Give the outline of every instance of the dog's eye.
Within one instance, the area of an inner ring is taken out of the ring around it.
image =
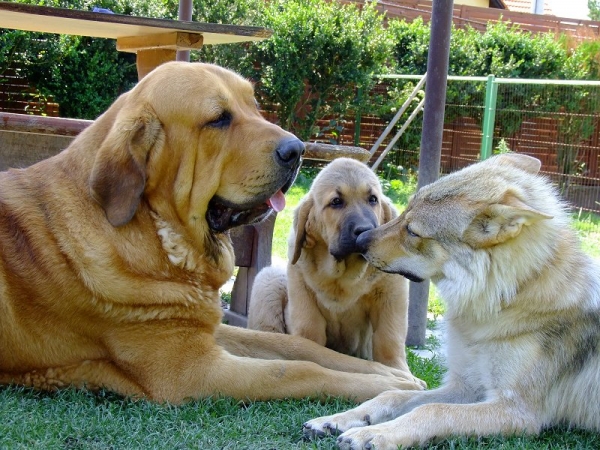
[[[378,199],[377,196],[373,195],[372,194],[369,198],[369,203],[372,205],[376,205],[378,203]]]
[[[334,208],[339,208],[343,206],[343,201],[340,197],[336,197],[332,199],[330,203],[330,206]]]
[[[421,237],[418,234],[411,230],[411,229],[408,224],[406,227],[407,234],[412,237]]]
[[[220,116],[213,120],[207,123],[207,127],[208,126],[216,128],[223,128],[228,127],[231,123],[232,119],[232,115],[229,112],[226,111],[222,112]]]

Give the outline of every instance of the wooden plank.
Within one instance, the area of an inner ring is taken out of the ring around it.
[[[305,150],[304,159],[327,161],[331,161],[340,157],[346,157],[356,159],[365,163],[369,158],[370,154],[366,149],[359,147],[336,145],[312,142],[310,142],[305,144]]]
[[[121,37],[141,36],[165,33],[176,31],[203,34],[204,44],[221,44],[260,40],[270,37],[273,32],[261,27],[239,26],[232,25],[192,22],[101,13],[7,2],[0,2],[0,27],[27,31],[77,35],[104,38],[117,39]]]
[[[94,122],[89,120],[41,116],[0,112],[0,130],[10,131],[69,136],[76,136],[84,129]]]
[[[203,34],[183,32],[168,32],[170,33],[155,34],[144,36],[133,36],[121,37],[117,39],[117,50],[128,52],[135,53],[141,50],[158,49],[191,50],[201,48],[203,44]]]
[[[244,226],[242,227],[237,227],[230,230],[230,237],[235,249],[235,265],[241,267],[249,267],[252,263],[252,246],[247,244],[253,242],[254,238],[255,230],[253,226]]]

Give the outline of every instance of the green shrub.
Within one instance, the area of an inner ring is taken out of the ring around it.
[[[278,115],[281,125],[306,140],[320,131],[315,126],[318,119],[328,115],[344,116],[353,106],[357,88],[372,85],[372,74],[380,72],[390,54],[391,42],[383,27],[383,16],[378,13],[373,4],[367,2],[361,10],[354,5],[344,5],[323,0],[293,0],[284,2],[269,2],[265,11],[264,24],[275,32],[271,38],[252,45],[249,51],[255,61],[253,79],[260,80],[259,91],[267,102],[278,105]]]
[[[60,114],[65,117],[94,119],[106,109],[120,93],[127,91],[138,80],[135,64],[135,55],[116,51],[116,41],[78,36],[37,33],[27,33],[10,30],[0,30],[3,54],[10,54],[10,58],[1,58],[0,73],[10,66],[18,68],[31,84],[38,88],[43,96],[53,96],[60,106]],[[48,6],[76,8],[86,10],[92,7],[92,3],[84,1],[20,0],[20,3],[38,4]],[[93,3],[93,5],[110,9],[120,13],[120,7],[116,0],[105,0]]]
[[[322,0],[265,1],[261,0],[194,0],[193,19],[197,21],[243,25],[265,26],[273,30],[273,37],[262,42],[209,46],[192,53],[192,59],[214,62],[238,71],[257,83],[257,93],[264,103],[274,108],[281,125],[305,139],[324,134],[315,124],[323,117],[333,117],[327,128],[335,132],[343,119],[353,115],[358,105],[364,113],[390,119],[415,84],[411,81],[396,84],[387,94],[365,95],[357,100],[357,91],[368,92],[373,83],[372,74],[392,72],[419,75],[426,71],[430,26],[419,19],[411,23],[392,18],[384,28],[384,16],[378,13],[373,2],[367,2],[361,7]],[[68,117],[95,118],[121,93],[129,89],[137,80],[133,54],[117,52],[113,40],[0,30],[0,74],[10,65],[17,65],[29,80],[45,95],[53,95],[61,107],[61,115]],[[568,38],[557,39],[551,34],[533,35],[507,23],[490,24],[485,34],[471,28],[454,29],[451,41],[449,70],[452,75],[488,75],[536,78],[597,78],[600,69],[599,42],[588,42],[576,46]],[[110,9],[117,13],[167,18],[177,18],[178,1],[104,0],[16,0],[21,2],[90,10],[93,5]],[[484,85],[480,83],[448,89],[449,102],[466,105],[474,96],[481,96]],[[401,147],[418,148],[419,135],[406,133],[397,144]],[[538,108],[551,100],[524,92],[515,101],[527,100]],[[519,124],[507,119],[502,121],[505,137]],[[454,120],[453,112],[448,110],[446,120]],[[587,101],[583,92],[580,101]]]

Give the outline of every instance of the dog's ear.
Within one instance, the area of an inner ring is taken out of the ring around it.
[[[464,241],[475,248],[481,248],[490,247],[502,243],[519,235],[525,226],[529,226],[541,220],[551,219],[552,217],[529,206],[520,200],[513,194],[509,192],[505,196],[501,202],[489,205],[479,212],[468,227],[463,236]]]
[[[138,207],[146,182],[146,165],[149,152],[158,139],[162,129],[160,122],[151,108],[146,107],[131,111],[123,110],[118,113],[108,134],[102,143],[96,155],[90,179],[90,188],[92,197],[102,206],[110,223],[114,226],[124,225],[132,219]]]
[[[381,197],[381,204],[383,212],[383,220],[382,224],[387,223],[396,218],[398,215],[397,211],[391,202],[387,197]]]
[[[307,230],[310,214],[314,206],[314,200],[310,197],[306,197],[299,206],[294,213],[293,228],[296,234],[295,236],[293,256],[291,262],[292,265],[296,263],[300,256],[303,247],[307,238]]]

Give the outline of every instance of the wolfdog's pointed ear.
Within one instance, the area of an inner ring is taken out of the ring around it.
[[[495,158],[496,163],[500,164],[504,164],[513,166],[532,174],[536,174],[540,171],[541,167],[541,161],[538,159],[524,154],[512,153],[507,153],[499,155]]]
[[[123,109],[117,115],[111,129],[101,145],[96,155],[90,179],[90,188],[92,197],[102,206],[110,223],[114,226],[124,225],[130,221],[136,212],[146,181],[146,164],[149,151],[155,144],[161,132],[161,124],[152,109],[148,107],[132,111]]]
[[[383,197],[381,200],[381,203],[383,211],[383,220],[382,224],[390,222],[392,220],[398,216],[398,214],[395,208],[387,197]]]
[[[475,248],[490,247],[502,243],[519,235],[524,226],[529,226],[538,221],[552,218],[553,217],[541,212],[527,205],[516,197],[515,195],[509,192],[500,203],[492,204],[483,209],[473,220],[465,232],[463,236],[464,241]]]
[[[293,256],[291,262],[292,265],[296,263],[300,256],[301,252],[306,240],[307,234],[306,232],[309,220],[310,213],[313,209],[314,203],[313,198],[307,197],[296,210],[294,214],[293,227],[296,233],[295,238]]]

